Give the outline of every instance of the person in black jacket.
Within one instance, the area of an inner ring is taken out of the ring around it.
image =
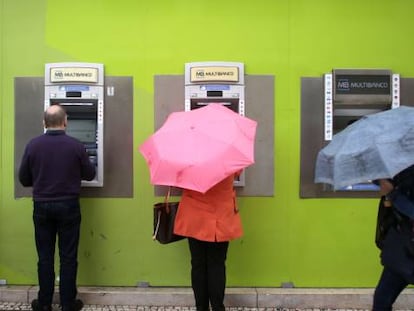
[[[65,130],[67,122],[67,116],[65,110],[59,105],[52,105],[44,112],[44,126],[47,130],[44,134],[33,139],[26,145],[19,169],[18,176],[22,185],[26,187],[33,187],[33,217],[35,232],[35,240],[38,257],[38,278],[39,284],[38,299],[32,300],[32,309],[38,311],[51,311],[55,280],[54,260],[56,237],[58,237],[58,242],[60,261],[60,275],[59,288],[62,311],[79,311],[83,306],[83,301],[76,299],[77,291],[76,283],[77,271],[77,255],[79,240],[81,216],[79,199],[81,180],[92,180],[95,176],[95,167],[90,161],[83,144],[74,138],[66,135]]]
[[[374,293],[373,306],[374,311],[392,310],[392,306],[402,291],[410,284],[414,284],[414,239],[413,228],[414,202],[414,165],[397,174],[393,179],[382,179],[377,181],[380,187],[381,200],[380,201],[376,237],[376,244],[381,250],[381,262],[383,266],[383,270],[379,281]]]

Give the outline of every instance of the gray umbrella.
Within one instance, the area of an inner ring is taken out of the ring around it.
[[[394,177],[397,173],[414,164],[414,107],[401,106],[397,108],[365,116],[335,135],[330,143],[318,152],[315,171],[315,182],[331,184],[336,189],[371,180]]]

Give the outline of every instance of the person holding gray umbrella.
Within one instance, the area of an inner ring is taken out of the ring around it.
[[[380,187],[381,200],[380,201],[379,214],[386,215],[386,219],[379,219],[377,226],[376,244],[381,250],[381,262],[383,266],[383,270],[374,293],[372,310],[375,311],[391,310],[394,303],[402,291],[410,284],[414,284],[414,220],[414,166],[410,166],[391,179],[382,179],[375,181]]]
[[[372,181],[380,186],[381,197],[375,242],[381,250],[381,262],[384,268],[374,294],[373,310],[392,310],[392,306],[403,289],[409,284],[414,284],[414,232],[413,228],[414,218],[414,107],[401,106],[395,108],[367,115],[350,124],[343,130],[335,134],[330,142],[320,150],[317,156],[315,168],[315,183],[323,183],[332,185],[334,190],[339,190],[352,185]]]
[[[414,164],[414,107],[400,106],[400,107],[364,116],[333,136],[332,140],[320,150],[317,156],[315,168],[315,182],[331,184],[336,191],[348,186],[373,180],[392,178],[400,172]]]

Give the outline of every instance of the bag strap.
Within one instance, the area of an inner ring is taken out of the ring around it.
[[[157,221],[152,238],[155,241],[158,233],[160,224],[161,212],[159,209],[157,212]],[[170,211],[169,206],[169,200],[171,192],[171,186],[169,186],[168,189],[167,193],[166,193],[164,201],[166,208],[167,213],[171,212]]]
[[[166,206],[166,212],[169,213],[170,213],[169,200],[171,192],[171,185],[170,187],[169,185],[168,190],[165,196],[164,202]]]
[[[161,213],[159,210],[157,213],[157,223],[153,233],[152,238],[155,242],[156,238],[156,237],[158,233],[160,224],[160,219]]]

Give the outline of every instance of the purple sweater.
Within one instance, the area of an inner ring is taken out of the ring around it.
[[[33,186],[33,201],[51,201],[71,199],[79,197],[81,184],[81,180],[92,180],[95,176],[95,166],[90,162],[87,154],[84,145],[77,140],[65,134],[64,130],[49,130],[46,133],[31,140],[27,145],[24,152],[19,170],[19,179],[22,185],[26,187]]]

